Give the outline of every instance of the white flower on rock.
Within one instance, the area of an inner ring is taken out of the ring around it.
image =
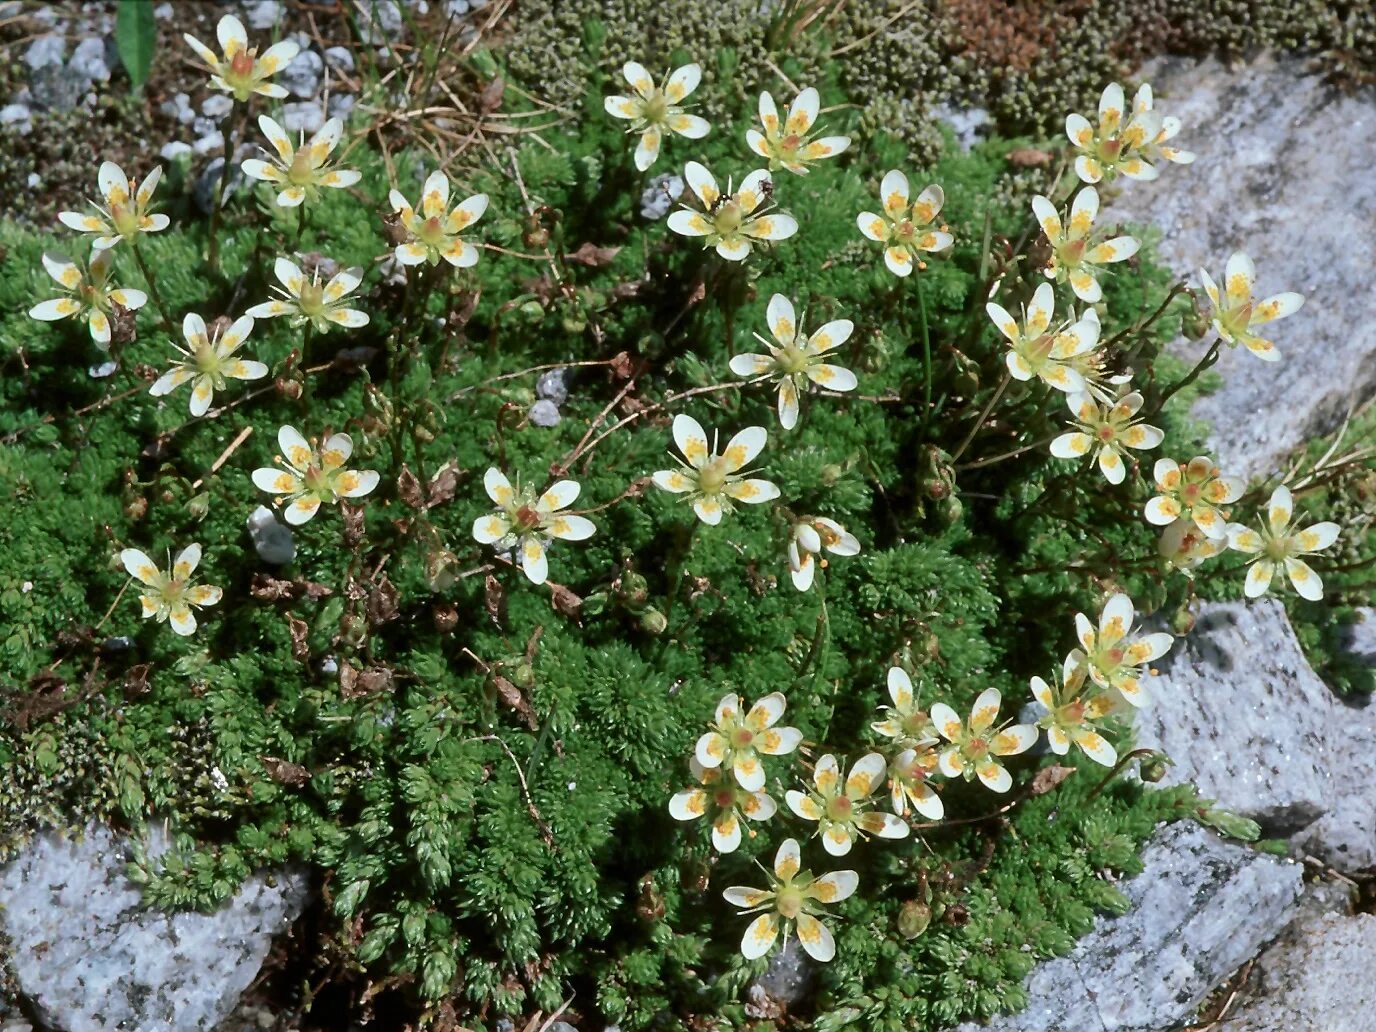
[[[939,185],[929,185],[919,195],[916,201],[909,204],[909,181],[901,170],[890,170],[882,179],[880,192],[883,215],[862,211],[857,217],[858,228],[865,237],[885,245],[884,260],[887,267],[893,274],[902,277],[910,275],[915,264],[922,269],[921,254],[941,251],[953,246],[954,238],[944,227],[936,229],[929,228],[944,205],[944,192]]]
[[[192,543],[180,552],[167,571],[162,570],[143,552],[137,549],[124,549],[120,554],[120,559],[127,572],[147,589],[140,596],[143,618],[155,618],[160,622],[168,622],[177,634],[187,636],[195,632],[197,622],[192,609],[216,604],[222,599],[222,589],[208,585],[191,585],[190,579],[202,557],[201,545]]]
[[[710,131],[710,125],[704,118],[683,111],[682,102],[700,85],[701,67],[695,63],[684,65],[670,73],[661,86],[656,87],[648,71],[637,62],[629,61],[623,67],[623,75],[634,91],[632,96],[615,95],[604,98],[604,107],[608,114],[631,123],[627,132],[641,136],[634,155],[635,167],[642,172],[647,170],[657,161],[665,133],[692,139],[704,138]]]
[[[254,380],[267,376],[268,368],[265,363],[233,357],[253,329],[254,321],[249,315],[241,317],[211,339],[202,316],[190,312],[183,319],[183,333],[187,347],[172,345],[182,357],[151,386],[149,393],[155,397],[165,396],[185,382],[192,381],[193,387],[189,405],[191,416],[202,417],[211,405],[215,391],[225,389],[227,379]]]
[[[806,952],[815,960],[826,962],[834,958],[836,947],[833,935],[817,916],[820,907],[845,900],[854,893],[858,885],[858,874],[852,870],[838,871],[814,877],[811,872],[802,870],[799,845],[794,838],[785,839],[776,854],[767,890],[733,885],[723,891],[724,898],[743,912],[759,914],[748,927],[742,940],[741,952],[748,959],[758,959],[771,950],[782,928],[786,940],[790,929],[796,925],[798,938]]]
[[[1229,257],[1225,270],[1225,283],[1222,291],[1205,270],[1200,270],[1201,281],[1213,307],[1213,328],[1227,344],[1234,346],[1240,343],[1260,359],[1277,362],[1281,355],[1273,342],[1256,332],[1256,328],[1293,314],[1303,306],[1304,296],[1295,292],[1284,292],[1270,296],[1259,302],[1253,298],[1256,276],[1255,263],[1244,253],[1238,250]]]
[[[92,247],[97,250],[109,249],[122,241],[133,241],[141,233],[157,232],[167,228],[170,222],[168,215],[148,212],[153,196],[162,174],[161,166],[154,168],[136,188],[134,179],[126,177],[120,166],[110,161],[103,161],[98,170],[98,185],[102,202],[91,202],[96,214],[86,215],[69,211],[58,212],[58,218],[65,226],[78,232],[96,234]]]
[[[250,159],[241,163],[244,173],[254,179],[274,184],[278,192],[276,204],[283,207],[295,207],[317,198],[321,187],[341,189],[357,184],[361,177],[361,171],[333,169],[328,161],[343,136],[343,122],[338,118],[329,119],[306,143],[302,132],[299,146],[293,144],[290,136],[280,124],[264,114],[257,121],[273,148],[269,161]]]
[[[767,441],[767,431],[762,427],[748,427],[735,434],[723,452],[717,453],[715,442],[709,449],[706,433],[696,419],[680,413],[673,419],[672,430],[674,440],[685,460],[679,470],[661,470],[653,473],[653,481],[661,490],[684,495],[702,522],[712,525],[720,523],[723,513],[731,511],[734,503],[760,504],[779,497],[779,488],[770,481],[746,476],[742,471],[761,452]]]
[[[366,313],[349,307],[347,298],[362,282],[363,269],[357,267],[342,270],[322,285],[318,265],[309,280],[298,267],[285,257],[278,257],[273,270],[281,286],[275,289],[281,297],[250,308],[246,314],[256,319],[288,316],[290,325],[299,326],[309,323],[316,331],[327,332],[335,327],[358,328],[368,324],[370,318]]]
[[[822,517],[811,517],[792,524],[787,551],[791,580],[799,591],[808,591],[814,581],[817,562],[814,557],[820,555],[823,549],[837,555],[848,556],[859,554],[860,545],[857,539],[836,522]],[[822,565],[827,563],[823,558]]]
[[[1013,786],[1011,777],[998,758],[1023,753],[1032,747],[1039,737],[1037,728],[1027,723],[996,728],[995,724],[1001,704],[1001,694],[997,689],[988,688],[977,698],[967,721],[962,721],[952,708],[943,702],[932,705],[931,715],[937,731],[949,744],[941,749],[938,769],[949,778],[963,777],[967,781],[976,776],[992,791],[1006,793]]]
[[[1057,458],[1077,459],[1097,449],[1097,461],[1103,476],[1112,484],[1121,484],[1126,476],[1125,449],[1143,450],[1156,447],[1164,438],[1164,432],[1135,418],[1144,403],[1140,392],[1131,392],[1112,402],[1101,400],[1088,393],[1070,394],[1066,396],[1077,429],[1058,436],[1050,446],[1051,454]]]
[[[50,277],[64,289],[65,296],[44,301],[29,310],[29,316],[42,321],[53,321],[73,317],[86,321],[93,341],[101,348],[108,348],[111,341],[110,315],[113,303],[132,311],[144,307],[148,296],[142,291],[130,288],[115,288],[109,283],[113,264],[113,252],[107,249],[93,251],[85,270],[63,256],[46,253],[42,254],[42,262]]]
[[[768,821],[777,811],[777,803],[763,791],[751,791],[742,787],[732,778],[727,778],[720,767],[706,768],[694,757],[690,757],[690,769],[699,786],[680,791],[673,796],[669,805],[670,814],[678,821],[690,821],[705,816],[709,818],[713,846],[722,854],[733,852],[740,844],[742,837],[742,824],[747,821]]]
[[[767,321],[777,345],[755,332],[754,337],[769,349],[770,354],[746,353],[733,357],[729,364],[732,372],[743,377],[767,375],[778,383],[778,415],[783,429],[792,429],[798,422],[801,395],[813,385],[840,392],[852,391],[858,384],[855,375],[847,369],[824,361],[824,356],[847,341],[853,331],[853,323],[846,319],[832,320],[810,335],[801,332],[792,302],[784,295],[775,293],[767,306]]]
[[[373,470],[350,470],[343,467],[352,454],[353,445],[350,436],[342,433],[332,435],[318,449],[290,425],[279,428],[278,441],[281,454],[276,457],[280,467],[260,467],[253,472],[252,480],[259,489],[276,495],[279,507],[285,504],[284,517],[288,524],[299,525],[311,519],[322,505],[365,496],[375,489],[381,477]]]
[[[729,768],[740,786],[751,792],[757,792],[764,788],[765,776],[759,755],[783,755],[793,752],[802,741],[802,734],[796,727],[774,727],[781,720],[786,709],[786,701],[782,693],[774,692],[760,699],[743,715],[741,701],[737,693],[729,693],[718,702],[710,730],[701,736],[696,743],[695,755],[699,763],[706,769]]]
[[[1131,599],[1125,593],[1115,593],[1106,602],[1101,612],[1097,628],[1083,613],[1075,616],[1077,638],[1082,648],[1089,675],[1100,686],[1117,690],[1127,702],[1138,708],[1147,704],[1148,697],[1141,681],[1146,665],[1165,654],[1173,645],[1174,637],[1166,632],[1139,634],[1134,626],[1135,612]]]
[[[1172,146],[1169,142],[1177,136],[1182,127],[1179,118],[1164,115],[1161,119],[1159,131],[1139,148],[1140,160],[1154,167],[1162,160],[1178,164],[1191,164],[1196,158],[1195,153]],[[1154,95],[1150,85],[1143,83],[1136,92],[1133,102],[1134,118],[1154,109]],[[1143,124],[1149,128],[1149,122]]]
[[[531,487],[514,487],[500,470],[490,467],[484,476],[484,487],[489,497],[498,507],[498,511],[474,521],[472,533],[477,542],[494,545],[499,551],[518,552],[523,572],[532,583],[543,584],[548,577],[547,546],[552,539],[579,541],[592,537],[597,527],[587,518],[564,511],[577,500],[581,486],[572,480],[560,480],[538,496]]]
[[[759,114],[764,130],[763,134],[752,128],[747,130],[746,138],[751,150],[770,161],[771,172],[782,167],[798,175],[808,174],[808,164],[840,154],[850,146],[850,137],[835,136],[811,140],[811,131],[820,111],[820,98],[816,88],[808,87],[799,92],[789,109],[787,117],[782,123],[772,95],[766,91],[761,93],[759,99]]]
[[[389,198],[400,225],[409,235],[410,239],[397,245],[394,252],[397,261],[404,265],[412,266],[428,262],[435,266],[441,258],[454,267],[465,268],[475,265],[480,257],[477,247],[463,239],[461,234],[479,220],[487,210],[489,201],[487,194],[474,194],[449,210],[450,184],[443,172],[438,169],[427,178],[423,187],[419,213],[414,210],[404,196],[396,188],[390,191]]]
[[[1020,322],[1001,306],[991,301],[986,304],[987,314],[1007,340],[1010,349],[1005,357],[1009,374],[1022,382],[1038,378],[1055,388],[1069,393],[1084,392],[1087,388],[1086,378],[1075,366],[1075,360],[1092,352],[1098,342],[1100,328],[1097,316],[1051,328],[1055,292],[1050,283],[1042,283],[1038,287]]]
[[[1123,261],[1136,254],[1140,245],[1134,237],[1123,235],[1099,243],[1093,231],[1099,208],[1098,192],[1092,187],[1085,187],[1078,192],[1071,205],[1068,226],[1064,225],[1056,208],[1048,198],[1037,194],[1032,200],[1033,211],[1051,247],[1052,255],[1044,272],[1058,282],[1068,282],[1077,297],[1082,301],[1092,304],[1102,300],[1102,288],[1098,280],[1102,266]]]
[[[1283,569],[1297,593],[1306,600],[1317,601],[1323,597],[1323,580],[1305,561],[1304,556],[1329,548],[1341,534],[1339,524],[1329,521],[1317,523],[1305,529],[1293,528],[1293,499],[1289,489],[1282,484],[1274,490],[1268,503],[1266,517],[1258,531],[1239,524],[1231,524],[1228,529],[1228,542],[1231,548],[1252,555],[1244,588],[1246,597],[1255,598],[1267,593],[1276,571]]]
[[[796,234],[799,223],[788,213],[773,210],[773,184],[767,171],[760,168],[747,175],[736,190],[729,181],[725,192],[721,191],[709,170],[698,162],[690,161],[685,167],[684,178],[701,205],[701,210],[686,206],[670,214],[667,221],[669,228],[680,235],[703,238],[704,247],[714,247],[723,260],[744,261],[756,243],[787,239]]]
[[[820,756],[814,769],[813,788],[806,793],[790,789],[784,794],[789,808],[801,819],[817,822],[824,849],[833,856],[842,856],[849,853],[855,841],[871,835],[891,839],[906,838],[910,832],[909,826],[894,814],[872,809],[874,793],[884,784],[887,764],[881,753],[871,752],[857,760],[842,784],[840,767],[834,754]]]

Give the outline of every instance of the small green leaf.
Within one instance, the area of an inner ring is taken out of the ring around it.
[[[117,11],[115,32],[117,51],[136,92],[141,90],[149,76],[156,44],[157,29],[151,0],[119,0]]]

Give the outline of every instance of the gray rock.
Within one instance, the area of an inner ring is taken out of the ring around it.
[[[207,97],[201,104],[201,110],[202,114],[218,122],[223,120],[233,109],[233,100],[229,95],[222,93],[214,93]]]
[[[160,105],[160,111],[164,114],[175,119],[179,123],[185,125],[193,123],[196,119],[196,111],[191,105],[189,95],[185,93],[178,93]]]
[[[1345,630],[1343,643],[1348,652],[1361,662],[1369,666],[1376,666],[1376,607],[1359,607],[1357,612],[1361,618],[1358,622],[1348,626]],[[0,120],[3,120],[3,112],[0,112]]]
[[[224,159],[221,155],[210,161],[197,177],[193,189],[193,200],[199,210],[206,214],[210,213],[220,188],[221,178],[224,166]],[[236,193],[246,181],[241,168],[237,162],[231,168],[225,196],[226,201]]]
[[[959,107],[943,102],[932,107],[931,115],[951,128],[962,151],[967,152],[983,138],[983,128],[991,122],[989,113],[986,109],[975,107]]]
[[[0,920],[12,946],[12,965],[20,994],[44,1025],[73,1032],[97,1032],[135,1028],[143,1032],[171,1032],[175,1029],[209,1028],[225,1017],[261,968],[273,935],[283,930],[303,908],[309,888],[301,873],[278,874],[274,879],[255,874],[231,901],[212,914],[187,913],[167,914],[143,908],[140,890],[125,877],[127,844],[101,826],[92,825],[80,841],[49,832],[33,838],[0,874]],[[149,852],[154,853],[166,847],[166,837],[156,828],[150,833]]]
[[[357,102],[357,98],[350,94],[334,94],[329,97],[327,104],[327,113],[330,118],[338,118],[346,121]]]
[[[546,371],[539,376],[536,382],[535,391],[538,398],[549,400],[557,406],[562,404],[567,400],[569,392],[567,379],[569,374],[567,369],[561,368]]]
[[[1376,179],[1370,175],[1371,139],[1376,132],[1376,93],[1344,93],[1331,86],[1301,58],[1262,57],[1233,69],[1217,61],[1163,60],[1141,73],[1156,89],[1157,107],[1183,121],[1178,143],[1198,155],[1192,166],[1167,166],[1156,183],[1128,183],[1105,216],[1157,226],[1162,232],[1160,252],[1172,269],[1197,284],[1200,266],[1218,280],[1230,252],[1243,249],[1256,262],[1260,294],[1296,289],[1308,297],[1300,312],[1276,324],[1273,337],[1282,355],[1280,363],[1262,362],[1244,349],[1226,349],[1215,370],[1224,378],[1220,391],[1197,402],[1193,412],[1212,426],[1210,444],[1226,470],[1246,477],[1271,471],[1291,449],[1338,426],[1351,404],[1376,391],[1376,324],[1369,317],[1367,288],[1376,253]],[[1293,246],[1297,226],[1304,226],[1305,247]],[[1196,358],[1212,338],[1183,352]]]
[[[224,133],[217,129],[200,136],[192,145],[193,151],[200,156],[205,156],[223,150],[225,142]]]
[[[1178,823],[1158,831],[1141,855],[1145,870],[1122,886],[1133,906],[1122,918],[1101,918],[1069,955],[1041,963],[1028,978],[1029,1008],[981,1026],[969,1022],[956,1032],[1116,1032],[1152,1032],[1184,1022],[1206,996],[1284,926],[1300,895],[1302,878],[1300,866],[1221,839],[1192,823]]]
[[[323,125],[325,118],[320,104],[313,101],[302,101],[284,104],[282,111],[282,125],[288,132],[295,133],[303,130],[308,133],[314,133]]]
[[[91,378],[100,379],[107,378],[114,374],[119,367],[118,363],[113,361],[107,361],[99,365],[88,368],[88,374]]]
[[[24,54],[24,61],[33,72],[44,68],[61,66],[65,60],[66,44],[62,37],[56,34],[47,34],[38,37],[29,45]]]
[[[178,141],[171,141],[163,146],[159,152],[160,156],[166,160],[171,161],[175,160],[182,155],[192,153],[192,147],[184,142]]]
[[[757,1017],[777,1017],[780,1007],[790,1006],[803,1000],[811,990],[815,975],[815,965],[803,950],[795,937],[790,937],[784,948],[772,953],[766,971],[755,979],[747,989],[747,1013],[753,1008]]]
[[[640,213],[644,218],[655,220],[665,218],[685,188],[684,180],[675,173],[661,173],[651,178],[644,188],[640,201]]]
[[[279,522],[271,509],[260,505],[248,516],[247,525],[254,546],[260,558],[269,564],[280,565],[290,562],[294,557],[294,543],[292,531],[286,526]]]
[[[351,73],[356,69],[352,53],[348,48],[340,46],[326,48],[323,55],[325,63],[329,68],[339,71]]]
[[[74,74],[82,76],[89,82],[107,82],[111,76],[110,49],[105,38],[93,37],[83,40],[76,46],[68,62],[68,68]]]
[[[154,15],[156,20],[167,20],[171,18],[175,12],[173,4],[169,2],[165,2],[154,7]]]
[[[321,74],[324,68],[324,61],[319,53],[303,47],[292,61],[281,71],[276,80],[294,96],[305,99],[313,97],[318,90]]]
[[[445,9],[446,16],[450,18],[458,18],[466,16],[469,12],[470,8],[469,0],[446,0]]]
[[[267,30],[276,25],[282,16],[281,4],[276,0],[254,0],[244,5],[245,21],[250,28],[260,30]]]
[[[562,418],[557,405],[548,399],[540,399],[533,403],[528,412],[529,423],[539,427],[548,428],[556,426],[560,423]]]
[[[0,109],[0,126],[10,128],[22,135],[26,135],[32,131],[32,112],[25,104],[15,103],[6,105]]]

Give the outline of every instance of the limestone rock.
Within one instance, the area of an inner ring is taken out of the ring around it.
[[[1376,96],[1369,91],[1347,94],[1331,86],[1304,59],[1263,56],[1234,69],[1214,60],[1166,59],[1145,68],[1139,76],[1156,90],[1156,107],[1182,121],[1179,145],[1198,154],[1192,166],[1169,165],[1154,183],[1128,183],[1104,217],[1156,226],[1162,231],[1160,253],[1172,269],[1197,285],[1200,266],[1219,279],[1229,253],[1242,249],[1255,260],[1262,295],[1290,289],[1307,295],[1301,311],[1275,325],[1274,339],[1283,355],[1280,363],[1262,362],[1244,349],[1226,349],[1215,370],[1225,378],[1221,391],[1199,400],[1193,412],[1212,424],[1211,444],[1224,468],[1243,477],[1272,471],[1286,453],[1314,436],[1336,429],[1352,403],[1376,392],[1376,322],[1369,317],[1369,277],[1376,258],[1376,179],[1370,175],[1371,139],[1376,133]]]
[[[1301,891],[1300,866],[1224,840],[1191,823],[1179,823],[1160,830],[1143,851],[1144,871],[1122,885],[1133,907],[1120,918],[1101,918],[1069,955],[1039,965],[1028,979],[1029,1008],[1019,1013],[995,1019],[987,1026],[964,1024],[956,1032],[1100,1032],[1155,1032],[1187,1020],[1207,994],[1250,957],[1284,925]]]
[[[1362,607],[1357,610],[1362,619],[1346,629],[1343,643],[1348,652],[1355,658],[1366,665],[1376,667],[1376,607]]]

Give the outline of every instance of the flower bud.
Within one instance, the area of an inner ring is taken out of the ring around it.
[[[539,321],[543,316],[544,312],[544,308],[538,301],[530,300],[521,304],[518,308],[520,315],[532,321]]]
[[[619,590],[620,601],[626,607],[635,611],[640,609],[647,603],[649,596],[648,584],[645,578],[637,572],[629,571],[621,576]]]
[[[1154,783],[1160,782],[1166,775],[1170,763],[1162,754],[1154,753],[1149,756],[1143,758],[1139,765],[1139,777],[1143,782]]]
[[[210,497],[208,492],[201,492],[187,501],[187,510],[192,519],[199,522],[205,519],[208,514],[210,503]]]
[[[667,628],[667,617],[657,609],[652,607],[647,609],[641,614],[639,622],[642,630],[649,634],[657,636],[663,633]]]
[[[445,603],[437,603],[432,606],[432,617],[436,630],[444,634],[452,632],[458,624],[459,614],[456,605]]]
[[[340,620],[340,633],[341,639],[350,644],[356,646],[362,644],[367,636],[367,623],[365,619],[355,614],[344,614]]]
[[[146,498],[138,496],[131,499],[125,503],[124,510],[126,517],[132,521],[137,521],[142,519],[146,516],[148,505]]]
[[[1182,319],[1182,334],[1190,340],[1199,340],[1203,338],[1209,333],[1212,323],[1211,314],[1205,305],[1203,299],[1194,294],[1194,303],[1192,311]]]
[[[932,918],[932,912],[929,906],[915,900],[904,901],[897,919],[897,927],[900,935],[907,939],[914,939],[927,930]]]

